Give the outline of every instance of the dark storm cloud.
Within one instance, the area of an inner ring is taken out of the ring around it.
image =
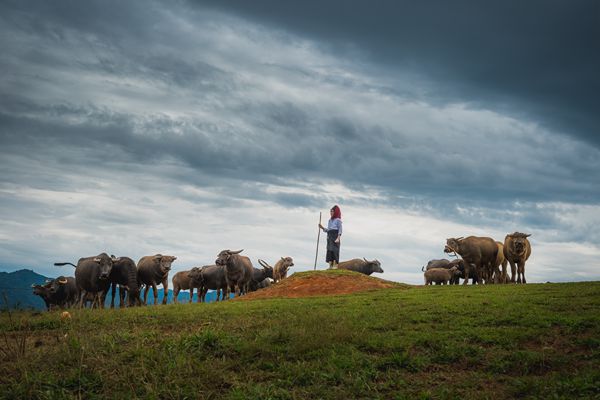
[[[468,0],[448,2],[433,0],[417,2],[405,1],[354,2],[324,1],[283,2],[275,0],[247,1],[230,0],[220,1],[205,0],[192,3],[202,6],[207,5],[253,19],[259,22],[313,37],[322,44],[343,52],[354,47],[371,58],[380,68],[410,70],[431,81],[426,97],[429,102],[465,102],[477,107],[501,109],[536,120],[559,132],[574,135],[599,147],[600,105],[597,94],[600,90],[600,77],[597,72],[600,68],[600,3],[592,0],[552,1],[547,0],[490,2]]]
[[[510,208],[512,200],[595,203],[599,195],[597,150],[563,140],[560,136],[528,132],[516,122],[506,123],[504,136],[487,127],[503,121],[461,123],[460,118],[473,108],[524,116],[523,124],[550,123],[554,130],[594,142],[590,127],[599,125],[590,93],[598,82],[592,67],[598,64],[591,38],[589,3],[491,4],[460,2],[434,7],[434,3],[379,2],[372,4],[261,2],[180,2],[167,9],[164,4],[149,2],[73,2],[7,2],[2,6],[3,68],[7,73],[0,81],[0,141],[5,155],[28,157],[72,171],[83,165],[117,173],[120,168],[135,170],[171,162],[190,168],[194,173],[161,172],[161,176],[228,195],[225,201],[234,204],[237,199],[267,200],[293,207],[310,207],[323,201],[321,197],[302,193],[269,193],[264,186],[288,184],[290,178],[310,182],[318,189],[320,183],[338,179],[357,192],[379,192],[383,203],[406,207],[428,205],[442,217],[484,222],[486,213],[461,215],[456,207],[478,206],[488,210]],[[270,54],[294,46],[290,31],[312,38],[322,52],[314,57],[326,67],[312,68],[296,60],[272,59]],[[4,159],[0,164],[6,182],[65,187],[70,183],[60,177],[30,176]],[[206,5],[261,22],[257,33],[244,26],[239,33],[227,25],[240,22],[206,9]],[[241,32],[277,42],[280,47],[255,55],[266,43],[246,51],[245,47],[253,41],[236,44]],[[348,67],[341,74],[327,69],[327,63],[318,58],[329,51],[347,57],[337,68]],[[394,85],[396,72],[416,78],[418,83]],[[395,115],[397,105],[417,107],[418,114]],[[278,88],[289,83],[291,91],[315,87],[295,97]],[[543,214],[531,209],[531,223],[543,226]],[[422,127],[437,112],[444,113],[443,122]],[[468,109],[446,110],[444,106],[467,103]],[[377,102],[388,108],[377,114]],[[276,80],[276,89],[271,89],[268,78]],[[500,211],[489,222],[506,216]],[[355,78],[360,72],[372,80]],[[219,34],[206,35],[213,27]]]

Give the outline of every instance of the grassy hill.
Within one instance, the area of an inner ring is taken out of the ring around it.
[[[336,296],[237,300],[213,304],[184,304],[116,310],[74,310],[70,321],[60,321],[59,312],[45,313],[20,312],[0,315],[0,358],[0,396],[4,398],[176,398],[285,399],[420,398],[425,399],[598,398],[600,394],[600,282],[587,283],[430,287],[400,285],[390,288]],[[287,279],[313,279],[317,276],[348,275],[338,270],[298,274]]]

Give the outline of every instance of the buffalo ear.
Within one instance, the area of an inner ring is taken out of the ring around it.
[[[176,256],[172,256],[172,260],[174,261],[178,258]]]
[[[530,234],[525,234],[524,237],[529,237],[532,235]]]

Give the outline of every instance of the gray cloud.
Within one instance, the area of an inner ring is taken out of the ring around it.
[[[432,81],[426,97],[428,101],[454,102],[458,98],[475,106],[496,109],[500,107],[514,115],[535,119],[556,131],[582,138],[596,146],[600,144],[596,131],[599,124],[597,92],[600,87],[600,79],[595,71],[600,67],[600,54],[596,38],[600,36],[600,27],[597,18],[600,8],[596,1],[582,0],[567,3],[558,1],[538,1],[498,3],[466,0],[442,5],[438,2],[381,1],[376,4],[358,3],[341,9],[338,3],[333,1],[292,4],[269,0],[255,2],[206,0],[193,3],[215,7],[273,26],[307,35],[345,54],[352,44],[384,69],[408,69]]]

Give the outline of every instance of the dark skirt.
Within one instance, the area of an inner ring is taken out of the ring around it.
[[[340,244],[335,242],[338,236],[338,230],[332,230],[327,231],[327,243],[326,262],[331,262],[335,261],[335,263],[339,263]]]

